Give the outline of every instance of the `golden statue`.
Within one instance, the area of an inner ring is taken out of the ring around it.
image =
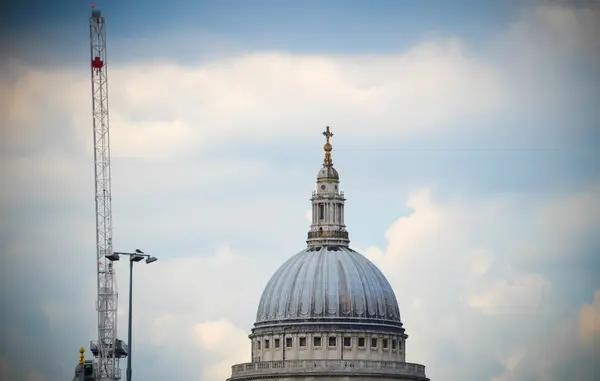
[[[80,347],[79,352],[80,353],[79,358],[79,364],[84,364],[84,354],[85,350],[84,347]]]

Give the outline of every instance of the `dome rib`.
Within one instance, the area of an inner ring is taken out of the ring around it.
[[[379,286],[383,292],[383,299],[380,300],[381,304],[381,308],[383,311],[382,315],[391,318],[396,318],[400,319],[399,309],[395,295],[391,286],[388,280],[378,268],[371,262],[369,262],[369,266],[374,274],[378,274],[377,279]]]
[[[329,263],[326,267],[327,271],[327,282],[325,282],[327,300],[326,305],[326,312],[327,316],[335,316],[338,312],[337,304],[339,305],[338,301],[338,297],[337,288],[338,282],[336,268],[335,266],[331,266]]]
[[[304,267],[305,269],[303,273],[304,281],[303,279],[302,285],[299,289],[299,298],[300,304],[299,315],[304,318],[309,316],[311,310],[311,306],[312,302],[310,292],[310,287],[305,287],[309,280],[308,274],[314,273],[314,269],[315,265],[314,257],[312,257],[307,262]]]
[[[321,270],[324,266],[324,257],[320,256],[318,261],[319,265],[315,268],[314,287],[311,291],[311,297],[314,301],[314,306],[311,311],[313,315],[319,317],[323,316],[324,311],[323,308],[325,297],[325,289],[323,286],[323,279]],[[312,255],[315,257],[316,253]]]
[[[350,314],[352,310],[352,307],[350,301],[350,297],[351,291],[348,285],[348,281],[344,270],[342,262],[338,262],[336,270],[337,271],[340,287],[338,288],[340,305],[339,306],[340,314],[346,316]]]
[[[364,276],[360,272],[356,271],[357,276],[363,291],[360,295],[361,295],[361,310],[359,316],[360,317],[368,317],[368,302],[366,298],[365,299],[365,295],[367,295],[370,290],[367,290],[365,286]],[[352,262],[353,262],[355,266],[354,268],[358,271],[358,267],[354,257],[352,255],[350,258]]]
[[[378,279],[377,275],[373,273],[371,266],[367,266],[366,272],[368,272],[370,276],[366,276],[370,288],[372,289],[376,289],[376,286]],[[380,299],[371,299],[371,303],[369,306],[369,315],[372,316],[379,316],[378,311],[378,306]]]
[[[276,319],[285,318],[286,314],[288,298],[288,291],[286,287],[286,284],[289,277],[289,273],[294,267],[285,268],[283,272],[277,271],[272,278],[276,280],[271,284],[271,288],[269,291],[270,296],[265,301],[270,308],[264,310],[265,318],[268,319]],[[293,262],[296,262],[297,258],[293,258]]]

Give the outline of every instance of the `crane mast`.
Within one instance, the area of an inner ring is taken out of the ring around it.
[[[106,54],[106,37],[105,20],[100,11],[92,6],[90,21],[91,75],[94,147],[95,175],[96,238],[97,292],[98,334],[97,341],[91,341],[90,349],[97,359],[94,365],[95,380],[112,381],[121,379],[120,372],[119,359],[127,356],[127,345],[117,338],[117,320],[118,298],[115,279],[115,272],[111,261],[107,260],[105,256],[113,253],[112,241],[111,180],[107,75]]]

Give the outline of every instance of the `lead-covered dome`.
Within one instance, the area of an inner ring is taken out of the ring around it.
[[[276,271],[267,284],[259,303],[256,319],[255,328],[283,324],[331,322],[387,325],[399,328],[402,326],[399,309],[393,289],[385,277],[375,265],[362,255],[348,247],[340,246],[323,246],[304,250],[289,259]]]
[[[335,180],[339,180],[339,176],[338,172],[334,167],[330,165],[327,165],[322,167],[322,169],[318,172],[317,176],[317,180],[328,180],[326,179]]]

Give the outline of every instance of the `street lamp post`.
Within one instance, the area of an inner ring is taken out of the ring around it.
[[[106,256],[106,258],[112,261],[118,261],[121,255],[129,256],[130,262],[129,296],[128,328],[128,349],[127,364],[126,377],[127,381],[131,381],[132,370],[131,366],[132,350],[132,300],[133,278],[133,266],[134,262],[138,262],[145,258],[147,264],[157,261],[157,258],[149,255],[138,249],[136,249],[134,253],[116,252]]]

